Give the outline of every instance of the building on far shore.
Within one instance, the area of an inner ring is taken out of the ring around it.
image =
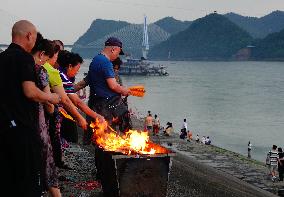
[[[244,48],[240,49],[237,53],[233,55],[233,59],[235,60],[242,61],[250,60],[252,52],[252,49],[256,47],[255,46],[249,45]]]

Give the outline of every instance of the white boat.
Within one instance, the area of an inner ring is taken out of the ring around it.
[[[147,76],[145,75],[163,76],[167,76],[169,75],[167,71],[165,66],[158,64],[160,65],[157,65],[153,63],[146,60],[140,59],[126,59],[126,60],[121,66],[119,72],[120,75],[142,75]]]

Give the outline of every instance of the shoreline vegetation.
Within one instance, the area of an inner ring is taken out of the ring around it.
[[[281,196],[284,186],[282,182],[272,182],[268,176],[268,170],[264,163],[248,158],[240,154],[212,145],[205,145],[194,141],[190,142],[179,139],[178,135],[167,137],[161,133],[157,136],[150,136],[153,141],[177,153],[173,160],[169,178],[167,197],[206,196],[216,196],[220,197],[225,196],[274,196],[278,194]],[[71,144],[71,148],[65,150],[66,162],[74,169],[70,171],[60,170],[60,185],[63,196],[88,196],[103,197],[102,189],[99,187],[93,187],[91,190],[86,187],[78,188],[78,184],[85,185],[89,182],[96,186],[95,176],[96,172],[94,161],[94,148],[91,144],[86,146],[82,145],[80,140],[79,144]],[[141,130],[143,129],[144,120],[132,116],[132,120],[134,129]],[[79,130],[81,139],[83,130]]]

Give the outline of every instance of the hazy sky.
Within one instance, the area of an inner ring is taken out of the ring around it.
[[[284,0],[139,0],[52,0],[0,0],[0,39],[0,43],[10,43],[10,31],[13,21],[20,19],[27,19],[34,23],[42,34],[49,39],[60,39],[67,44],[71,44],[88,29],[92,21],[98,18],[128,21],[134,23],[142,23],[144,14],[147,15],[149,23],[153,22],[166,16],[172,16],[177,19],[182,20],[193,20],[204,16],[214,11],[216,11],[221,14],[232,12],[247,16],[254,16],[261,17],[275,10],[280,10],[284,11]],[[10,19],[8,21],[1,21]]]

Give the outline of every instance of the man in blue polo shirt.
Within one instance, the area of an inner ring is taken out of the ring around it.
[[[100,54],[94,57],[89,67],[89,81],[91,96],[101,99],[109,99],[115,96],[124,95],[124,96],[128,95],[129,91],[128,89],[118,84],[115,79],[115,74],[113,69],[113,65],[111,61],[115,60],[119,55],[124,55],[122,48],[122,42],[118,39],[114,37],[110,37],[105,43],[105,47]]]
[[[90,99],[94,101],[93,105],[96,112],[97,112],[104,116],[106,120],[111,121],[113,116],[109,112],[109,110],[105,108],[105,104],[112,100],[116,98],[120,99],[121,95],[126,96],[129,94],[129,90],[125,87],[118,84],[115,78],[115,74],[113,69],[113,65],[111,61],[115,60],[119,55],[124,55],[122,48],[122,43],[119,39],[114,37],[109,37],[105,43],[105,46],[101,53],[94,57],[89,67],[89,72],[88,81],[90,88]]]
[[[121,99],[121,95],[126,96],[129,94],[129,90],[125,87],[118,84],[115,78],[115,74],[113,69],[113,65],[111,61],[115,60],[119,55],[124,55],[122,48],[122,43],[119,39],[114,37],[111,37],[106,40],[104,49],[99,54],[94,57],[89,67],[88,78],[88,82],[90,89],[89,107],[95,111],[103,116],[108,122],[110,125],[112,122],[113,114],[110,108],[109,109],[110,104],[117,104]],[[97,151],[96,153],[95,161],[97,170],[97,179],[101,179],[101,171],[102,161]],[[86,131],[84,137],[84,143],[86,144],[90,143],[91,131]]]
[[[118,84],[115,78],[115,73],[113,67],[112,61],[118,58],[119,55],[124,55],[122,48],[122,43],[119,39],[114,37],[111,37],[106,40],[104,49],[102,50],[100,54],[96,55],[93,59],[89,67],[88,77],[87,82],[89,84],[90,88],[89,107],[95,111],[103,116],[110,124],[112,123],[113,115],[109,108],[109,104],[112,103],[114,104],[120,102],[122,96],[126,96],[129,94],[129,90],[125,87]],[[84,141],[87,145],[89,142],[90,136],[92,132],[89,131],[85,133],[84,137]]]

